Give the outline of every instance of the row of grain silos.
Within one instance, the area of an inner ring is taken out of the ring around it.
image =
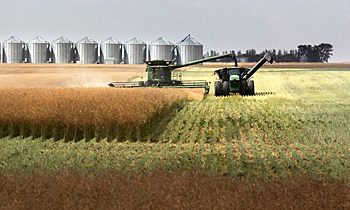
[[[100,49],[98,43],[87,36],[74,44],[73,42],[64,37],[60,37],[50,44],[41,37],[37,37],[27,43],[13,36],[2,44],[2,61],[5,63],[20,63],[24,62],[33,63],[45,63],[49,62],[56,63],[70,63],[74,62],[79,63],[106,63],[119,64],[123,62],[126,64],[143,64],[145,60],[172,60],[176,58],[177,63],[180,64],[203,58],[203,46],[198,42],[189,36],[175,45],[166,39],[161,37],[148,45],[138,38],[134,38],[123,44],[117,40],[111,37],[100,43]],[[98,55],[99,48],[100,50]]]

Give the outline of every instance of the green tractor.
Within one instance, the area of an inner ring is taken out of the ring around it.
[[[229,57],[235,60],[235,57],[231,54],[226,54],[194,61],[180,65],[170,65],[174,61],[168,60],[164,60],[144,61],[147,65],[146,69],[147,73],[147,81],[129,82],[113,82],[107,85],[111,87],[124,88],[132,88],[155,87],[161,87],[168,88],[166,87],[177,88],[205,88],[205,94],[209,93],[209,85],[207,81],[203,80],[180,80],[182,79],[173,75],[173,70],[184,67],[214,60],[222,58]]]
[[[234,67],[229,67],[217,70],[215,72],[218,76],[220,80],[214,82],[215,92],[215,96],[227,96],[231,93],[238,93],[243,96],[250,95],[255,95],[254,82],[251,78],[256,71],[267,62],[273,63],[273,58],[269,54],[265,54],[262,58],[254,67],[250,69],[241,67]]]

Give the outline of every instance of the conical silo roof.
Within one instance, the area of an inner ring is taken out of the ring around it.
[[[110,44],[108,43],[113,44],[121,44],[121,42],[120,42],[116,39],[112,37],[109,37],[109,38],[105,40],[102,42],[100,43],[106,44]]]
[[[72,41],[71,41],[65,37],[63,36],[62,36],[58,38],[51,43],[72,43]]]
[[[98,43],[89,37],[86,37],[77,42],[78,43]]]
[[[179,43],[177,44],[180,45],[202,45],[201,43],[197,41],[193,38],[190,36],[189,35],[186,39]]]
[[[128,44],[147,44],[140,39],[136,37],[132,39],[125,43]]]
[[[151,45],[174,45],[174,44],[163,37],[159,37],[158,39],[152,42],[151,41]]]
[[[15,36],[11,36],[10,38],[4,41],[4,43],[24,43],[24,42]]]
[[[49,43],[47,41],[42,38],[43,37],[37,36],[39,37],[36,37],[28,42],[29,43]]]

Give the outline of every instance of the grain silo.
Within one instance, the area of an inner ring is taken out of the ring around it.
[[[146,52],[147,44],[138,38],[134,38],[124,44],[124,63],[127,64],[143,64],[146,59]]]
[[[174,56],[174,49],[175,45],[169,41],[162,37],[160,37],[149,45],[148,51],[149,55],[149,60],[173,60]]]
[[[49,54],[50,56],[49,47],[49,42],[45,41],[42,37],[39,36],[31,40],[26,44],[27,46],[27,62],[30,63],[47,63],[49,60]]]
[[[18,38],[14,36],[13,36],[3,42],[3,62],[6,63],[22,63],[24,60],[25,47],[25,43],[21,40]]]
[[[90,38],[88,37],[86,37],[76,43],[76,53],[75,58],[77,63],[88,64],[97,63],[98,59],[98,43]]]
[[[54,63],[69,63],[73,62],[74,52],[74,47],[73,42],[62,36],[52,42],[51,47],[51,62]]]
[[[120,64],[122,61],[122,49],[123,47],[121,42],[112,37],[109,38],[104,41],[100,43],[100,62],[101,64],[105,64],[107,59],[112,61],[113,64]]]
[[[194,39],[189,35],[184,39],[176,44],[176,56],[177,64],[181,64],[188,63],[188,62],[200,59],[204,58],[203,57],[203,45]]]

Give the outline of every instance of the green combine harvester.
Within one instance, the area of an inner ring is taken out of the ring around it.
[[[215,92],[215,96],[227,96],[231,93],[238,93],[243,96],[251,95],[255,95],[254,80],[251,79],[254,73],[262,67],[266,62],[273,63],[273,58],[269,54],[265,54],[261,59],[254,67],[250,69],[237,66],[237,61],[236,63],[236,67],[229,67],[217,70],[213,73],[218,74],[219,80],[214,82]]]
[[[197,64],[214,60],[222,58],[229,57],[235,61],[237,67],[237,62],[235,56],[229,53],[230,54],[226,54],[212,57],[198,60],[187,63],[180,65],[170,65],[174,61],[168,60],[160,60],[146,61],[147,67],[146,69],[147,73],[147,81],[127,82],[114,82],[107,84],[111,87],[122,88],[134,88],[155,87],[162,88],[160,87],[167,88],[204,88],[207,95],[210,88],[209,83],[205,80],[183,80],[175,75],[173,75],[173,70],[184,67]]]

